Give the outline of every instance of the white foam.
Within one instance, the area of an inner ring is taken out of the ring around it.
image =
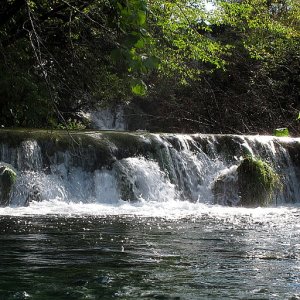
[[[175,185],[171,184],[165,173],[161,171],[157,162],[140,157],[132,157],[130,158],[122,159],[115,164],[115,173],[122,172],[126,178],[126,185],[131,187],[133,193],[135,197],[135,199],[139,199],[141,201],[160,201],[158,202],[166,201],[169,199],[176,199],[177,195]],[[122,179],[118,180],[122,182]]]
[[[176,201],[172,200],[164,202],[150,201],[140,201],[135,203],[119,200],[113,204],[103,203],[97,203],[67,202],[56,199],[39,202],[32,202],[30,206],[26,207],[10,207],[0,208],[0,216],[42,216],[53,215],[69,217],[75,217],[97,216],[101,217],[114,216],[123,216],[152,217],[157,217],[167,219],[179,219],[186,218],[190,221],[201,218],[217,218],[232,222],[239,221],[241,217],[245,218],[249,218],[253,221],[265,222],[274,221],[283,222],[281,221],[293,222],[298,220],[293,220],[292,216],[298,216],[300,212],[299,208],[282,207],[256,208],[227,207],[215,205],[209,205],[201,203],[192,203],[188,201]]]
[[[129,157],[118,160],[112,165],[112,169],[87,170],[82,167],[76,167],[70,162],[71,158],[69,152],[58,152],[48,169],[43,169],[40,146],[34,141],[24,141],[21,148],[25,151],[21,161],[29,162],[27,167],[19,168],[16,184],[13,191],[11,205],[16,207],[9,207],[1,210],[4,214],[24,211],[24,214],[30,213],[39,214],[39,210],[52,214],[61,213],[70,214],[74,213],[80,215],[80,210],[84,214],[97,214],[127,214],[139,214],[142,206],[143,214],[168,216],[166,215],[177,216],[182,209],[182,215],[197,214],[201,215],[209,206],[211,211],[215,211],[217,207],[208,205],[216,202],[212,191],[214,182],[224,176],[225,191],[231,201],[217,201],[217,203],[238,205],[239,198],[234,198],[233,191],[238,196],[232,185],[236,180],[235,176],[236,162],[228,161],[221,156],[208,144],[214,155],[208,154],[202,150],[201,145],[189,135],[176,135],[172,136],[162,135],[153,135],[152,138],[145,137],[147,143],[155,142],[156,152],[150,153],[154,159],[142,157]],[[244,137],[241,145],[255,151],[256,142],[264,142],[258,146],[265,147],[267,151],[263,151],[268,157],[281,166],[281,172],[288,183],[282,194],[282,200],[276,203],[280,204],[297,202],[299,193],[296,175],[293,171],[293,164],[287,151],[280,145],[274,146],[273,138],[251,137]],[[32,202],[28,208],[18,208],[29,201],[41,199],[42,203]],[[139,203],[131,203],[120,200],[139,200]],[[6,148],[2,151],[5,159],[7,152]],[[195,203],[179,201],[181,199],[188,200]],[[222,207],[222,211],[227,211],[226,207]],[[36,212],[35,207],[40,207]]]

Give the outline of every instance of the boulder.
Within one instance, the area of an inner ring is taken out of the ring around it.
[[[240,206],[251,207],[266,206],[270,204],[276,192],[282,186],[280,178],[276,171],[272,167],[270,164],[260,159],[251,156],[247,156],[241,162],[237,169],[238,177],[238,187],[240,199]]]
[[[279,176],[271,166],[271,165],[261,159],[250,156],[245,156],[238,166],[232,166],[231,168],[223,170],[216,178],[213,183],[212,188],[214,199],[214,203],[217,204],[232,206],[238,206],[251,207],[266,206],[270,204],[276,195],[276,192],[280,191],[282,184]]]
[[[12,166],[8,164],[0,163],[0,206],[5,206],[9,205],[10,198],[12,189],[15,183],[16,179],[16,172]]]

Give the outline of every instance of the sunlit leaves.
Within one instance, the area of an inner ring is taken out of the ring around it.
[[[147,92],[147,87],[145,83],[141,80],[135,79],[131,81],[131,89],[132,93],[138,96],[145,96]]]
[[[211,30],[209,25],[210,13],[205,8],[205,3],[200,1],[160,1],[156,0],[151,2],[151,12],[152,10],[151,20],[153,23],[155,38],[154,42],[155,46],[154,50],[156,55],[160,58],[161,63],[160,67],[160,71],[165,74],[171,76],[175,73],[184,84],[187,80],[197,78],[199,74],[205,71],[205,68],[201,68],[201,64],[210,64],[211,68],[223,68],[225,62],[222,57],[222,53],[226,49],[226,45],[222,45],[211,37],[209,33]]]
[[[300,31],[299,20],[300,16],[299,1],[295,0],[246,0],[237,2],[228,0],[216,0],[216,14],[221,22],[230,26],[234,26],[236,32],[239,32],[244,46],[252,57],[258,59],[267,59],[272,56],[281,54],[292,43],[299,43]]]
[[[134,45],[134,47],[138,49],[141,49],[145,46],[146,42],[145,44],[145,39],[144,38],[140,38]]]
[[[147,15],[148,11],[147,2],[144,0],[134,0],[130,1],[118,1],[117,6],[119,17],[119,27],[122,34],[119,36],[119,49],[113,51],[112,54],[115,59],[115,62],[119,54],[123,61],[123,65],[127,65],[127,70],[130,76],[134,78],[139,78],[157,67],[157,63],[151,63],[158,60],[153,55],[151,51],[152,37],[148,30]],[[146,94],[147,89],[145,83],[139,79],[135,79],[131,85],[131,89],[134,94],[142,96]]]
[[[146,20],[146,12],[141,10],[138,10],[137,13],[137,23],[141,26],[145,24]]]

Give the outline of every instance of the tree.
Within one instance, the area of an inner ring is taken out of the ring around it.
[[[44,122],[45,117],[50,120],[56,118],[55,112],[63,119],[62,113],[75,112],[88,105],[92,105],[96,102],[95,98],[101,94],[104,101],[115,101],[114,97],[128,97],[128,86],[130,81],[134,82],[133,90],[137,92],[140,85],[135,79],[143,67],[139,62],[140,57],[138,53],[143,46],[140,41],[146,36],[143,30],[145,23],[146,9],[145,2],[141,0],[131,1],[67,1],[63,0],[41,1],[28,0],[20,1],[8,1],[2,1],[0,6],[1,70],[2,75],[0,81],[2,88],[0,95],[2,114],[1,122],[8,125],[39,126]],[[17,96],[10,92],[18,87],[22,92]],[[38,108],[37,112],[38,116],[34,117],[35,111],[33,107]],[[8,119],[14,120],[11,124]]]
[[[299,2],[294,0],[284,1],[266,1],[262,0],[244,1],[220,1],[214,1],[214,9],[206,12],[198,5],[196,9],[201,19],[182,26],[180,40],[186,39],[182,28],[186,28],[192,24],[198,24],[198,31],[202,39],[206,39],[206,43],[199,42],[200,47],[217,45],[218,55],[212,55],[212,58],[222,62],[219,68],[208,60],[202,59],[199,54],[193,65],[188,52],[190,43],[181,43],[182,47],[179,51],[173,44],[177,37],[173,28],[177,28],[180,18],[176,17],[175,25],[167,23],[165,31],[174,34],[168,43],[167,33],[160,39],[160,49],[166,53],[166,60],[172,68],[172,72],[167,72],[161,67],[161,80],[157,80],[150,98],[156,110],[149,104],[145,104],[155,121],[152,130],[160,131],[164,128],[171,128],[176,131],[226,132],[271,133],[274,127],[288,126],[294,134],[300,128],[295,119],[299,109],[300,48],[299,41]],[[176,74],[178,64],[188,70]],[[184,86],[178,84],[178,79],[190,85]],[[172,61],[172,53],[176,53]],[[187,54],[182,49],[188,49]],[[190,12],[185,15],[191,16]]]
[[[138,95],[153,101],[163,93],[171,101],[154,113],[160,115],[170,111],[170,105],[175,106],[173,121],[185,111],[184,118],[194,124],[187,130],[197,130],[201,128],[193,125],[205,123],[214,130],[226,119],[230,128],[238,128],[233,121],[248,111],[241,131],[257,128],[257,121],[250,120],[248,116],[255,110],[255,119],[260,119],[269,110],[269,122],[274,121],[280,112],[278,119],[285,121],[297,109],[296,100],[299,91],[297,87],[299,70],[299,0],[215,0],[213,10],[207,10],[204,1],[172,0],[168,1],[154,0],[93,0],[89,1],[59,0],[5,0],[0,3],[0,82],[1,124],[24,126],[45,126],[45,120],[55,124],[83,109],[109,103],[130,102]],[[161,86],[164,81],[170,89],[170,98],[166,92],[167,87]],[[182,121],[177,128],[184,128]],[[201,113],[205,115],[205,122],[201,118]],[[287,89],[292,91],[287,98]]]

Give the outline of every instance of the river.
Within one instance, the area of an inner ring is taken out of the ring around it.
[[[9,207],[0,209],[0,299],[134,299],[300,299],[300,208],[294,207],[259,208],[253,209],[225,207],[186,202],[171,201],[167,202],[130,204],[123,202],[114,205],[73,203],[51,201],[34,204],[26,208]]]

